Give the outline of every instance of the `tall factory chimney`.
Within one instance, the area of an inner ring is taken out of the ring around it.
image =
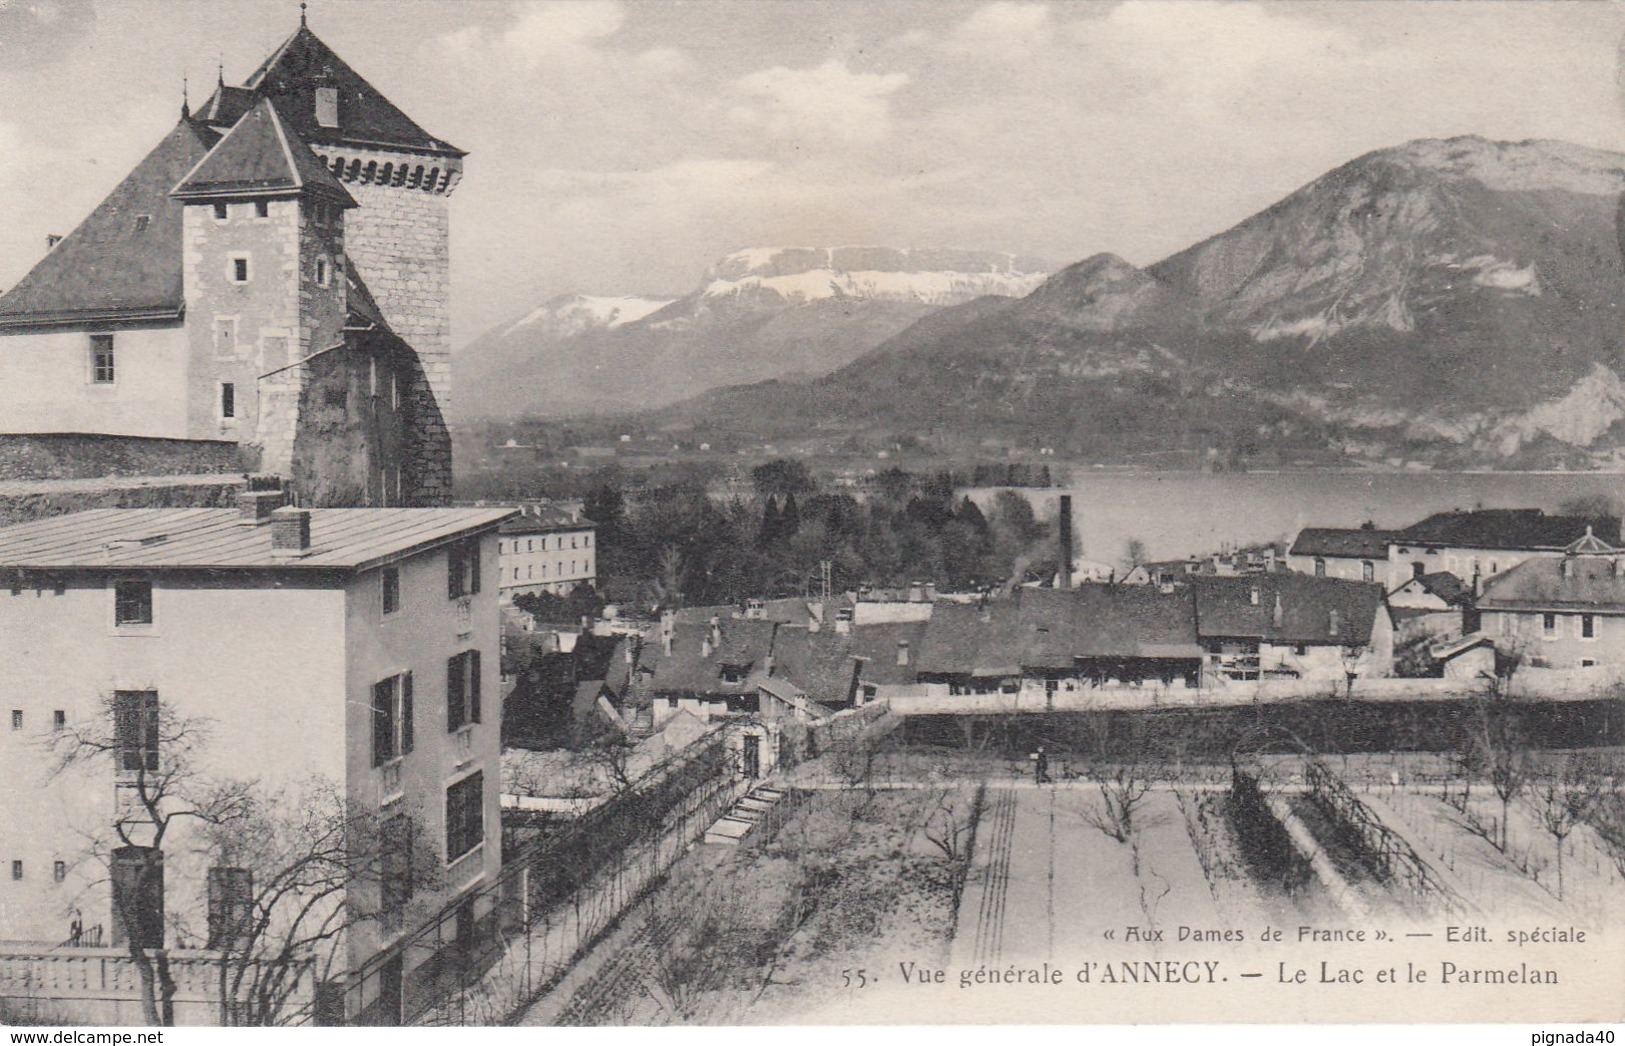
[[[1072,585],[1073,543],[1072,512],[1071,495],[1061,494],[1059,500],[1059,542],[1061,563],[1059,577],[1059,588],[1070,589]]]

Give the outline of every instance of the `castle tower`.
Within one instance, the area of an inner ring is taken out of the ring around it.
[[[219,436],[259,452],[258,469],[290,477],[296,472],[294,454],[310,358],[345,347],[348,315],[344,215],[356,202],[285,123],[268,100],[259,99],[171,192],[183,205],[183,281],[190,381],[197,389],[188,399],[196,429],[218,426]]]
[[[303,140],[359,205],[345,217],[345,251],[354,272],[364,275],[365,287],[386,328],[415,353],[416,369],[410,380],[410,497],[419,503],[433,504],[450,498],[450,445],[443,418],[451,396],[450,329],[449,198],[461,177],[464,152],[428,134],[367,82],[303,24],[235,93],[269,100],[287,126]]]

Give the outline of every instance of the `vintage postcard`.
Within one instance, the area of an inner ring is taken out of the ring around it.
[[[0,0],[0,1024],[57,1027],[595,1026],[1525,1024],[1608,1043],[1625,1010],[1625,17],[1618,3],[1198,0]]]

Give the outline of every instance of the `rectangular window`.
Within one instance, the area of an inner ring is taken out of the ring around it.
[[[477,649],[462,652],[447,660],[447,732],[455,731],[470,723],[477,724],[481,722],[481,653]]]
[[[387,615],[396,613],[400,607],[400,578],[399,569],[395,567],[386,567],[381,571],[382,613]]]
[[[228,204],[222,202],[218,202],[213,205],[213,215],[216,221],[226,222],[229,217],[229,211]]]
[[[256,218],[264,219],[269,217],[269,201],[265,200],[257,200],[255,203],[255,212]]]
[[[91,381],[97,384],[111,384],[115,382],[115,369],[114,336],[110,334],[92,334],[90,338],[91,362]]]
[[[328,286],[329,278],[328,260],[324,257],[317,257],[315,264],[315,281],[318,286],[324,288]]]
[[[15,709],[11,711],[11,729],[14,731],[19,731],[23,729],[24,723],[24,711]]]
[[[1371,561],[1362,561],[1362,581],[1369,583],[1374,581],[1374,563]]]
[[[1542,616],[1542,633],[1544,638],[1555,638],[1557,635],[1557,615],[1553,613],[1544,613]]]
[[[64,730],[66,726],[66,714],[64,710],[55,710],[53,713],[53,730],[58,731]]]
[[[55,860],[53,867],[53,877],[55,882],[60,883],[65,882],[67,871],[67,866],[65,861],[59,860]]]
[[[13,880],[22,880],[24,877],[24,865],[22,860],[13,860],[11,863],[11,876]]]
[[[410,752],[414,749],[414,731],[413,688],[412,675],[408,672],[374,683],[372,698],[373,720],[373,766],[378,767]]]
[[[115,738],[117,749],[117,766],[120,771],[132,772],[141,771],[156,772],[159,768],[160,722],[158,696],[156,691],[116,691],[114,695]]]
[[[449,786],[446,793],[446,817],[447,863],[450,864],[473,850],[483,842],[484,835],[483,812],[483,772],[477,772]]]
[[[1595,619],[1593,614],[1581,614],[1579,620],[1579,637],[1583,639],[1591,639],[1595,638]]]
[[[235,394],[235,385],[231,382],[222,382],[220,386],[220,415],[222,419],[234,419],[236,415]]]
[[[250,281],[250,259],[245,256],[235,256],[230,259],[229,277],[232,282],[241,284]]]
[[[475,541],[453,546],[448,550],[448,598],[459,598],[466,595],[478,594],[480,590],[481,557],[479,543]]]
[[[398,373],[392,368],[389,376],[390,398],[392,409],[399,410],[401,405],[400,388],[400,382]]]
[[[235,947],[249,931],[253,917],[253,888],[252,873],[249,869],[217,866],[207,869],[207,949],[227,949]]]
[[[216,356],[235,358],[236,352],[236,342],[237,320],[230,318],[216,318],[214,329],[214,345]]]
[[[1595,667],[1597,663],[1596,659],[1586,658],[1582,658],[1580,662],[1580,667],[1584,668]]]
[[[153,621],[153,606],[152,585],[150,581],[129,580],[115,582],[115,625],[119,627],[151,625]]]
[[[337,87],[317,87],[315,91],[314,103],[315,115],[318,126],[326,128],[337,127],[339,122],[338,115],[339,100]]]

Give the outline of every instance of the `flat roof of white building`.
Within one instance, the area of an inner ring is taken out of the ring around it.
[[[310,547],[300,550],[272,549],[272,522],[245,523],[237,509],[215,509],[100,509],[83,511],[0,528],[0,569],[64,570],[69,569],[279,569],[358,570],[381,565],[476,532],[495,527],[517,512],[508,508],[342,508],[310,509]]]

